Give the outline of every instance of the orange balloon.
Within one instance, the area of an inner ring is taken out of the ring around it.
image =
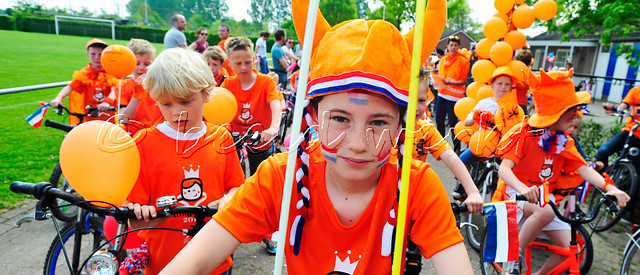
[[[134,54],[130,49],[125,46],[119,45],[111,45],[103,50],[101,57],[101,62],[103,67],[108,74],[120,79],[124,78],[131,74],[135,70],[136,64],[136,58]]]
[[[60,147],[60,164],[66,179],[77,192],[87,200],[105,201],[117,205],[122,205],[136,182],[140,168],[140,160],[138,151],[135,141],[121,128],[111,123],[104,121],[89,121],[76,127],[67,134]]]
[[[525,35],[520,32],[516,30],[512,30],[506,34],[504,38],[504,42],[508,43],[511,47],[512,49],[517,50],[523,48],[526,44],[526,39]]]
[[[494,17],[493,17],[489,19],[488,19],[483,28],[483,33],[488,39],[493,40],[497,40],[501,38],[506,34],[508,30],[507,25],[502,19]]]
[[[515,4],[519,5],[525,2],[527,0],[515,0]]]
[[[522,4],[516,8],[512,15],[512,22],[515,27],[520,29],[524,29],[528,28],[532,25],[536,18],[535,13],[533,8],[526,4]]]
[[[223,125],[231,122],[237,114],[238,110],[237,102],[235,97],[229,90],[220,87],[216,87],[211,91],[209,101],[204,104],[203,115],[206,121],[218,125]]]
[[[476,97],[476,99],[479,101],[485,98],[493,97],[494,95],[494,93],[491,86],[487,85],[479,88]]]
[[[476,99],[478,89],[483,86],[486,86],[486,84],[478,82],[474,82],[467,86],[466,92],[466,96],[472,98]]]
[[[498,18],[502,19],[507,25],[509,22],[509,18],[506,14],[499,12],[495,14],[492,16]]]
[[[498,42],[491,48],[490,55],[491,60],[498,66],[506,65],[513,57],[513,50],[509,44],[505,42],[501,41],[502,42]]]
[[[517,79],[518,83],[523,82],[524,79],[525,81],[525,76],[528,76],[528,68],[522,61],[516,60],[512,60],[506,65],[510,67],[510,68],[512,72]]]
[[[478,102],[474,99],[469,97],[464,97],[456,102],[454,106],[454,112],[457,118],[458,117],[461,121],[465,120],[467,116],[473,109],[477,103]]]
[[[488,81],[491,77],[496,67],[491,61],[487,60],[479,60],[474,63],[474,64],[472,68],[472,75],[476,82],[485,83],[489,82]]]
[[[494,3],[495,8],[500,12],[505,13],[509,12],[514,6],[515,3],[514,0],[495,0]]]
[[[553,0],[543,0],[536,2],[534,5],[534,12],[536,17],[540,20],[546,21],[550,20],[556,15],[558,8],[557,3]]]
[[[455,138],[468,145],[470,139],[474,132],[474,129],[478,129],[477,124],[473,123],[475,124],[471,126],[465,126],[463,121],[459,121],[455,126],[454,128],[454,132]]]
[[[469,142],[469,147],[472,153],[477,156],[482,157],[486,157],[494,153],[500,140],[500,132],[494,131],[487,129],[482,129],[472,135]]]
[[[476,46],[476,51],[479,57],[485,59],[489,59],[490,57],[490,52],[491,48],[496,42],[487,38],[484,38],[480,40]]]

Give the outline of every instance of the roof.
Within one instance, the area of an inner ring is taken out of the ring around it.
[[[604,29],[600,29],[591,33],[585,34],[579,39],[575,37],[573,30],[568,33],[570,41],[591,41],[596,42],[600,39],[601,35],[599,33]],[[553,32],[549,32],[543,33],[539,35],[529,39],[535,41],[560,41],[565,34],[560,33],[557,31]],[[628,33],[626,38],[619,36],[615,36],[611,39],[615,42],[640,42],[640,31]]]
[[[442,41],[448,38],[449,36],[454,35],[463,35],[470,39],[473,42],[477,42],[476,40],[465,32],[461,30],[445,30],[442,34],[440,40],[441,41]]]

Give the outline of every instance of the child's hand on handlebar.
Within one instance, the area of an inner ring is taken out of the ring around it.
[[[526,197],[528,202],[533,204],[537,204],[539,200],[539,194],[538,187],[536,186],[530,186],[532,187],[528,187],[524,192],[521,192],[522,195]]]
[[[49,105],[54,108],[56,108],[60,105],[63,105],[62,100],[58,98],[54,98],[54,99],[50,101]]]
[[[475,213],[481,211],[483,208],[484,201],[478,192],[474,192],[476,193],[467,194],[467,199],[463,202],[467,207],[469,212],[471,213]]]
[[[98,111],[103,112],[108,111],[108,108],[112,106],[108,104],[110,103],[103,102],[98,105],[97,106]]]
[[[211,208],[214,207],[219,208],[217,209],[222,209],[222,207],[231,200],[232,196],[226,194],[221,198],[219,199],[209,203],[207,206]]]
[[[261,133],[261,137],[260,141],[263,143],[270,142],[278,133],[278,129],[276,128],[270,128],[265,130]]]
[[[135,214],[137,219],[140,220],[144,219],[145,222],[149,222],[151,218],[156,218],[157,216],[157,212],[155,206],[145,205],[141,205],[137,203],[133,203],[129,202],[127,205],[127,208],[134,211]]]
[[[627,203],[630,199],[630,196],[623,191],[620,190],[616,187],[613,188],[607,188],[611,190],[609,191],[607,191],[606,195],[610,195],[615,197],[617,201],[620,208],[621,208],[625,207]]]

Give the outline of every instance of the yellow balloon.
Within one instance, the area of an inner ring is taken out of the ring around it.
[[[229,90],[220,87],[216,87],[211,91],[209,101],[204,104],[203,113],[205,120],[211,123],[218,125],[223,125],[231,122],[236,115],[238,111],[237,106],[237,102],[235,97]]]
[[[463,121],[466,119],[467,115],[471,112],[477,103],[478,102],[474,99],[469,97],[464,97],[456,102],[454,106],[454,112],[457,118]]]
[[[524,29],[528,28],[532,25],[536,18],[535,13],[533,8],[526,4],[522,4],[517,8],[514,11],[512,15],[512,22],[515,27],[520,29]]]
[[[514,0],[495,0],[494,3],[495,8],[500,12],[505,13],[509,12],[514,6],[515,4]]]
[[[526,43],[526,39],[525,35],[520,32],[516,30],[512,30],[506,34],[504,38],[504,42],[508,43],[514,51],[522,48],[525,47]]]
[[[472,68],[472,75],[476,82],[485,83],[487,83],[496,67],[491,61],[487,60],[479,60],[474,63],[474,64]]]
[[[476,97],[477,100],[479,101],[485,98],[492,97],[494,96],[494,93],[491,86],[487,85],[486,86],[480,87],[478,90]]]
[[[508,30],[507,25],[502,19],[495,17],[491,17],[493,18],[488,19],[483,28],[483,33],[488,39],[493,40],[497,40],[501,38],[506,34]]]
[[[469,147],[472,153],[477,156],[482,157],[486,157],[494,153],[500,140],[500,133],[489,129],[482,129],[472,135],[469,142]]]
[[[534,12],[536,17],[540,20],[546,21],[550,20],[556,15],[558,8],[557,3],[553,0],[543,0],[536,2],[534,5]]]
[[[467,86],[466,92],[466,96],[472,98],[476,99],[478,89],[483,86],[486,86],[486,84],[478,82],[474,82]]]
[[[455,126],[454,128],[454,132],[455,138],[466,144],[468,144],[470,139],[474,132],[474,129],[478,129],[478,128],[477,124],[473,123],[475,124],[471,126],[465,126],[463,121],[459,121]]]
[[[498,18],[502,19],[507,25],[509,22],[509,17],[504,13],[499,12],[495,14],[492,16]]]
[[[526,0],[515,0],[515,4],[519,5],[524,3]]]
[[[103,121],[89,121],[78,126],[68,133],[61,145],[60,152],[60,164],[66,179],[77,192],[87,200],[105,201],[117,205],[122,205],[136,182],[140,168],[140,160],[137,147],[133,139],[121,128],[111,123]]]
[[[490,57],[494,64],[498,66],[506,65],[513,57],[513,50],[509,44],[505,42],[501,41],[502,42],[497,42],[491,49],[490,53]]]
[[[496,42],[487,38],[484,38],[480,40],[476,46],[476,51],[479,57],[485,59],[489,59],[490,57],[490,52],[491,48]]]

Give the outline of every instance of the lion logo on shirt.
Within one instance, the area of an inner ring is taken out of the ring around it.
[[[197,170],[193,170],[193,165],[191,165],[189,170],[182,168],[184,172],[185,178],[181,183],[181,189],[180,193],[177,197],[178,202],[186,206],[199,206],[207,197],[206,193],[203,192],[203,185],[202,181],[199,177],[199,165]]]
[[[244,105],[243,103],[243,107],[241,110],[239,117],[238,117],[241,121],[246,123],[247,122],[253,119],[253,117],[251,113],[251,104],[249,103],[245,103]]]
[[[548,158],[550,159],[545,158],[539,174],[539,177],[543,183],[544,182],[547,181],[549,178],[553,176],[553,171],[552,173],[553,167],[553,158]]]

